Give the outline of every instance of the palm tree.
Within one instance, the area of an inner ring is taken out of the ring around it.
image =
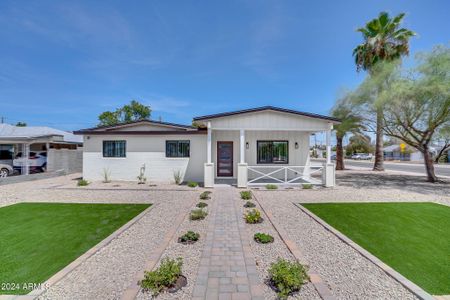
[[[381,12],[378,17],[370,21],[363,27],[357,29],[357,31],[362,33],[364,41],[353,50],[353,54],[358,71],[363,70],[368,71],[369,75],[373,75],[377,68],[375,68],[379,62],[389,62],[401,59],[401,57],[409,54],[409,39],[416,34],[412,31],[404,28],[399,28],[405,15],[404,12],[391,19],[387,12]],[[384,170],[383,161],[383,108],[379,105],[373,105],[376,115],[376,140],[375,161],[373,170],[380,171]]]
[[[343,145],[343,139],[349,132],[356,135],[360,134],[363,128],[362,122],[363,120],[352,108],[352,104],[348,95],[337,101],[331,113],[332,116],[341,120],[340,124],[334,126],[336,134],[336,170],[345,170],[344,162]]]

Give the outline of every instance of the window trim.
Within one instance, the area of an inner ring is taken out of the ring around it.
[[[109,159],[123,159],[127,157],[127,141],[125,140],[103,140],[102,143],[102,158]],[[108,142],[124,142],[124,156],[105,156],[105,143]]]
[[[191,156],[191,151],[190,140],[166,140],[165,145],[165,156],[166,158],[175,159],[186,158],[190,158]],[[182,142],[187,142],[188,144],[188,155],[186,156],[168,156],[168,143],[172,143],[170,142],[176,142],[178,148],[179,143]]]
[[[257,164],[266,165],[284,165],[289,164],[289,140],[257,140],[256,151],[256,160]],[[260,162],[258,152],[259,148],[259,144],[264,142],[267,143],[281,142],[285,142],[287,146],[287,150],[286,161],[284,162],[273,162],[273,155],[272,158],[272,162]]]

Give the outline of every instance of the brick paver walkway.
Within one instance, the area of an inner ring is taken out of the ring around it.
[[[263,288],[257,272],[255,260],[251,252],[250,246],[245,233],[245,225],[241,215],[238,211],[235,205],[238,192],[236,189],[229,187],[215,188],[214,194],[216,200],[210,213],[207,234],[204,248],[202,254],[196,282],[193,292],[193,299],[263,299]]]

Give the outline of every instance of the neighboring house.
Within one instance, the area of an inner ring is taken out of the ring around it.
[[[402,152],[400,145],[392,145],[385,147],[383,150],[384,155],[384,159],[388,161],[390,160],[409,161],[418,161],[422,162],[423,160],[423,154],[419,151],[409,146],[406,146],[404,150]],[[433,156],[436,155],[437,151],[435,147],[430,147],[430,152],[431,152]]]
[[[82,165],[82,152],[78,148],[82,147],[83,140],[81,136],[77,136],[72,133],[48,127],[37,127],[29,126],[23,127],[6,124],[0,124],[0,163],[4,163],[13,166],[15,161],[20,162],[20,166],[18,167],[21,174],[28,174],[38,159],[35,157],[39,157],[39,169],[49,171],[64,170],[68,172],[80,172]],[[30,154],[36,154],[36,156],[30,156]]]
[[[131,123],[85,129],[74,133],[84,135],[83,177],[88,180],[102,180],[105,172],[110,173],[113,180],[136,180],[141,167],[145,164],[145,175],[149,181],[173,181],[174,173],[181,172],[185,181],[202,181],[207,188],[223,182],[236,183],[240,187],[255,184],[277,183],[282,184],[298,184],[308,182],[316,184],[334,185],[334,167],[329,160],[325,167],[321,165],[311,165],[309,157],[310,135],[316,132],[327,132],[328,154],[331,150],[330,138],[333,125],[340,122],[335,118],[297,111],[268,106],[258,108],[204,116],[194,118],[195,123],[200,125],[200,129],[190,126],[147,120],[143,120]]]

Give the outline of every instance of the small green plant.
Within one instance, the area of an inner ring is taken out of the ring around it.
[[[181,258],[173,259],[166,258],[162,260],[162,261],[158,269],[154,271],[146,271],[145,274],[144,279],[140,282],[140,286],[145,290],[150,290],[153,294],[155,296],[162,292],[164,290],[170,287],[174,286],[177,280],[181,275],[182,271],[182,265],[183,263]]]
[[[246,190],[248,191],[241,191],[240,193],[241,199],[245,200],[249,200],[252,199],[252,195],[251,191],[250,191]]]
[[[103,183],[110,183],[111,181],[110,176],[111,178],[111,170],[110,172],[109,168],[104,168],[103,171]]]
[[[210,199],[210,197],[211,191],[205,191],[200,194],[200,199],[202,200],[206,200]]]
[[[313,187],[313,185],[311,184],[303,184],[302,187],[304,189],[312,189]]]
[[[204,207],[208,206],[208,204],[204,202],[200,202],[195,206],[199,208],[204,208]]]
[[[199,240],[200,234],[192,231],[188,231],[188,232],[178,238],[178,242],[186,244],[190,244],[195,242]]]
[[[268,271],[270,284],[275,288],[280,299],[287,299],[288,296],[300,290],[301,286],[307,282],[309,278],[307,274],[306,267],[297,262],[291,262],[287,260],[279,258],[276,263],[272,263]]]
[[[253,202],[249,201],[247,201],[244,205],[244,207],[248,208],[252,208],[256,206]]]
[[[140,169],[139,175],[137,176],[138,182],[138,184],[145,184],[147,180],[147,178],[145,176],[145,170],[146,168],[144,163]]]
[[[267,188],[265,189],[272,190],[278,189],[278,186],[274,184],[267,184],[265,187]]]
[[[189,181],[187,184],[188,187],[194,188],[198,186],[198,183],[193,181]]]
[[[79,179],[77,183],[77,186],[85,186],[89,185],[89,182],[87,180],[83,179]]]
[[[264,244],[268,243],[272,243],[274,240],[274,239],[271,235],[263,233],[255,233],[254,236],[254,240],[260,243]]]
[[[244,214],[244,218],[246,222],[246,223],[253,224],[260,223],[263,221],[260,211],[256,209],[253,209]]]
[[[181,170],[178,170],[173,172],[173,176],[175,184],[180,185],[182,181],[183,176],[183,172],[182,174]]]
[[[207,212],[201,209],[195,209],[191,211],[190,216],[190,220],[203,220],[208,214]]]

